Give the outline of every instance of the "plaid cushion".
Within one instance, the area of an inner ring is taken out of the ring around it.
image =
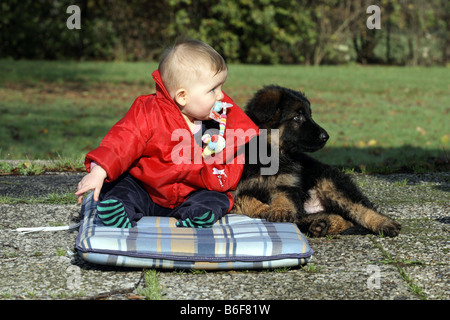
[[[253,269],[287,267],[302,265],[309,261],[313,253],[305,237],[293,223],[273,223],[240,215],[228,214],[214,224],[212,228],[201,229],[176,227],[176,219],[167,217],[143,217],[134,228],[124,229],[103,226],[96,213],[97,203],[93,201],[92,192],[85,200],[82,206],[82,221],[76,243],[76,247],[81,257],[89,262],[99,264],[130,267],[140,267],[178,269]]]

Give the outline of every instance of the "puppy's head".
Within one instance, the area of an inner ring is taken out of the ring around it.
[[[310,103],[306,97],[300,92],[277,86],[269,86],[259,90],[246,106],[246,114],[262,129],[280,129],[280,147],[283,152],[294,154],[300,152],[313,152],[322,148],[326,143],[329,137],[328,133],[312,119]]]

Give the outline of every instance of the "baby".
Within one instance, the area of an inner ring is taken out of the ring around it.
[[[125,228],[134,227],[141,217],[147,215],[176,217],[178,227],[210,227],[233,207],[233,198],[230,191],[235,189],[243,171],[243,161],[237,161],[242,155],[242,147],[258,133],[258,128],[247,116],[222,90],[228,71],[225,61],[212,47],[198,40],[184,40],[178,42],[164,53],[158,69],[152,73],[156,84],[156,93],[138,97],[124,117],[114,125],[101,142],[100,146],[87,154],[85,163],[88,174],[80,181],[76,194],[80,204],[85,193],[93,189],[99,217],[106,226]],[[218,102],[227,103],[226,114],[226,130],[222,131],[227,142],[224,149],[214,154],[215,162],[208,161],[202,157],[197,161],[198,149],[204,148],[201,139],[196,139],[206,130],[217,129],[220,123],[210,119],[210,112]],[[179,135],[173,135],[181,130],[187,132],[183,137],[188,137],[188,141],[183,140],[182,153],[174,152],[180,144]],[[227,132],[242,132],[246,132],[245,137],[236,140],[234,134],[227,140]],[[183,161],[174,161],[174,154],[182,157]]]

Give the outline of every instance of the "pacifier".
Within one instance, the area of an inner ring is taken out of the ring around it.
[[[222,109],[223,110],[222,114],[225,113],[226,115],[226,109],[231,107],[233,106],[232,104],[220,101],[217,101],[213,106],[208,117],[218,122],[220,122],[220,120],[221,114],[219,113]]]
[[[219,101],[217,101],[212,108],[209,117],[215,121],[219,122],[219,134],[211,136],[208,134],[202,135],[202,141],[207,144],[203,151],[202,155],[204,158],[213,154],[214,153],[222,151],[225,147],[225,140],[224,135],[227,117],[226,112],[228,108],[233,106],[232,104]],[[222,111],[222,113],[218,112]]]

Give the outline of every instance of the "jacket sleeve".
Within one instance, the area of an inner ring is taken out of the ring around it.
[[[107,182],[113,181],[130,168],[131,165],[141,156],[145,149],[146,145],[152,134],[153,128],[149,127],[148,118],[148,98],[142,96],[137,98],[125,116],[114,125],[103,139],[99,147],[90,152],[86,155],[85,164],[87,171],[90,172],[90,164],[94,161],[104,169],[107,173]]]

